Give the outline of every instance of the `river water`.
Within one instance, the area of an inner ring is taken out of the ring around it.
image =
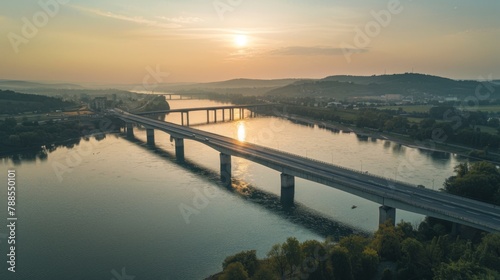
[[[129,140],[119,134],[109,134],[103,139],[90,138],[71,148],[59,148],[44,157],[25,158],[5,157],[0,161],[2,193],[0,216],[6,224],[7,169],[15,169],[17,182],[16,273],[6,272],[7,231],[5,226],[0,227],[1,264],[0,279],[125,279],[128,275],[139,279],[199,279],[219,271],[225,257],[243,250],[256,249],[259,257],[264,257],[273,244],[283,242],[288,236],[296,236],[301,242],[310,239],[324,240],[328,234],[336,238],[355,232],[368,235],[377,228],[379,205],[332,188],[297,178],[295,190],[296,209],[282,209],[279,202],[280,177],[278,172],[245,160],[233,157],[233,191],[219,186],[219,153],[200,143],[185,140],[186,164],[176,162],[169,135],[155,131],[156,147],[149,147],[144,144],[146,137],[144,129],[135,128],[135,140]],[[453,174],[453,167],[464,160],[452,154],[427,152],[383,140],[359,139],[354,134],[336,133],[316,127],[304,126],[274,117],[247,118],[230,122],[206,124],[206,111],[190,113],[190,121],[193,127],[359,170],[437,189],[441,187],[445,179]],[[171,108],[215,106],[221,103],[204,100],[170,100]],[[422,220],[422,216],[398,210],[396,217],[416,224]],[[180,113],[166,116],[167,121],[180,123]],[[219,110],[218,120],[223,118]]]

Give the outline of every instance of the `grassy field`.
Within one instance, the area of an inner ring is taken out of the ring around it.
[[[354,112],[349,110],[339,110],[334,113],[342,118],[342,119],[350,121],[356,121],[358,118],[358,112]]]

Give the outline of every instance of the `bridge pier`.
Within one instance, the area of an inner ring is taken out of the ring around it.
[[[126,125],[126,130],[127,136],[128,138],[132,138],[134,137],[133,128],[133,123],[127,122]]]
[[[379,224],[383,224],[384,223],[388,220],[391,220],[392,224],[395,225],[396,213],[396,209],[391,207],[385,206],[380,206],[379,209]]]
[[[182,138],[174,138],[175,140],[175,152],[177,161],[182,162],[183,162],[185,157],[184,156],[184,139]]]
[[[147,144],[150,145],[154,146],[155,145],[154,130],[155,129],[146,129],[147,139]]]
[[[186,123],[188,127],[190,125],[189,116],[189,111],[183,112],[181,110],[181,125],[184,126],[184,113],[186,113]]]
[[[230,120],[233,121],[234,119],[234,108],[231,108],[230,111]]]
[[[207,124],[209,124],[209,110],[207,110]]]
[[[222,120],[224,123],[225,119],[225,109],[222,109]]]
[[[289,175],[282,172],[281,177],[281,196],[280,198],[282,205],[286,207],[293,206],[294,202],[294,191],[295,187],[294,182],[295,184],[294,176]]]
[[[232,186],[231,179],[232,172],[231,171],[232,167],[231,162],[231,156],[223,153],[220,153],[220,169],[221,181],[224,187],[230,188]]]
[[[214,109],[214,123],[217,123],[217,109]]]

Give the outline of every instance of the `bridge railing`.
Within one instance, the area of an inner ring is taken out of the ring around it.
[[[265,147],[265,149],[268,149],[273,151],[279,153],[285,154],[297,158],[313,161],[319,163],[328,167],[332,167],[352,172],[360,175],[367,176],[375,177],[386,181],[403,185],[410,187],[418,188],[417,185],[412,184],[405,182],[389,178],[375,174],[371,173],[368,175],[358,170],[356,170],[351,168],[338,165],[320,160],[313,158],[307,157],[289,152],[269,147]]]

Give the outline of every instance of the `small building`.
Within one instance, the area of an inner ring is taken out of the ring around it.
[[[107,99],[106,97],[96,97],[91,101],[90,108],[96,111],[104,111],[107,107],[106,105]]]

